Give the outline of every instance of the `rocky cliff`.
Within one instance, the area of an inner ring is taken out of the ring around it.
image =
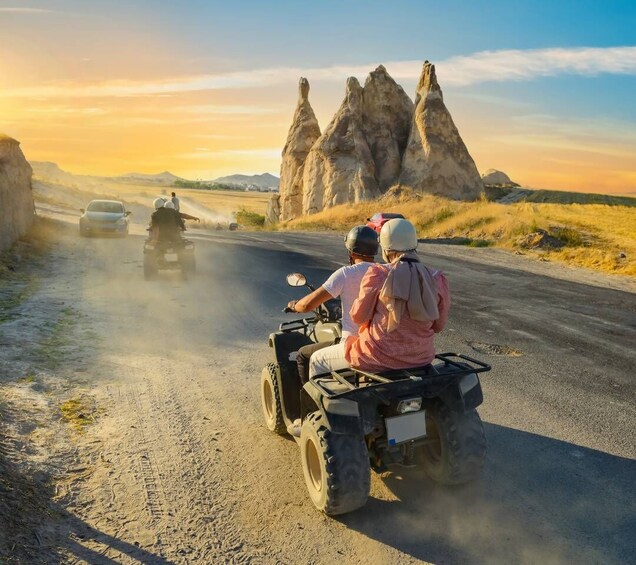
[[[299,84],[299,97],[292,124],[289,130],[286,143],[283,149],[280,179],[280,219],[287,220],[302,215],[303,199],[303,174],[305,161],[311,148],[320,136],[320,130],[319,125],[308,99],[309,89],[309,83],[306,78],[301,78]]]
[[[482,181],[484,185],[489,186],[508,186],[515,187],[520,186],[511,180],[507,174],[501,171],[494,169],[489,169],[481,175]]]
[[[305,162],[303,181],[304,188],[303,205],[303,214],[310,214],[342,203],[354,203],[374,198],[380,195],[377,181],[375,177],[375,167],[371,151],[367,143],[363,126],[363,90],[356,78],[350,77],[347,81],[345,98],[340,108],[325,131],[312,147]]]
[[[385,193],[397,180],[400,173],[402,159],[407,143],[411,127],[411,120],[414,108],[413,103],[406,93],[389,75],[381,64],[375,71],[371,72],[365,82],[363,93],[362,116],[362,127],[374,161],[375,173],[380,192]]]
[[[280,204],[280,194],[272,194],[268,200],[266,212],[265,217],[266,217],[265,222],[270,225],[276,224],[279,220],[281,215]]]
[[[31,186],[32,170],[19,146],[19,142],[9,137],[0,134],[0,250],[8,248],[14,241],[26,233],[34,219],[34,204]]]
[[[280,219],[289,220],[304,214],[311,214],[342,203],[354,203],[375,198],[397,185],[405,190],[433,193],[455,199],[474,200],[483,192],[483,185],[475,164],[462,140],[446,106],[435,73],[435,67],[426,61],[418,86],[415,105],[381,65],[370,73],[363,89],[355,78],[348,78],[345,99],[325,131],[320,135],[319,126],[307,98],[309,89],[307,79],[301,79],[299,101],[282,156],[280,199]]]
[[[436,78],[435,67],[427,61],[424,65],[418,86],[410,134],[403,160],[399,184],[420,192],[426,192],[454,199],[467,200],[477,199],[483,190],[483,184],[475,164],[462,139],[443,100],[443,95]]]

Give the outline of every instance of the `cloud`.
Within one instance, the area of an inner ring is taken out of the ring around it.
[[[243,139],[253,139],[253,136],[238,134],[240,135],[234,134],[223,134],[215,133],[211,134],[207,133],[208,134],[195,134],[191,136],[196,139],[215,140]]]
[[[56,13],[51,10],[38,8],[18,7],[0,7],[0,13],[16,13],[33,14],[52,13]]]
[[[255,158],[272,159],[280,159],[282,149],[278,148],[255,149],[235,150],[229,150],[207,151],[203,148],[195,148],[195,152],[182,154],[178,157],[185,159],[199,159],[222,158],[234,157],[235,158],[246,158],[251,159]]]
[[[175,111],[180,111],[188,113],[194,113],[200,115],[259,115],[274,114],[281,110],[274,108],[269,108],[252,105],[193,105],[189,106],[182,106],[174,108]]]
[[[500,143],[508,146],[524,146],[554,149],[599,155],[621,159],[631,159],[636,151],[636,124],[607,118],[564,118],[546,114],[530,114],[512,118],[509,129],[504,133],[495,133],[484,138],[485,141]]]
[[[442,86],[466,86],[479,83],[533,80],[537,78],[569,74],[592,76],[603,74],[636,75],[636,46],[601,48],[556,48],[532,50],[508,50],[479,52],[471,55],[454,57],[439,62],[436,66]],[[314,68],[279,67],[172,78],[143,82],[124,80],[113,80],[99,83],[85,84],[77,83],[7,89],[0,92],[1,97],[112,97],[155,96],[195,91],[265,87],[293,83],[301,76],[307,76],[312,81],[344,82],[348,76],[363,77],[378,64],[369,63],[362,65],[348,66],[344,65]],[[423,61],[395,61],[384,63],[391,75],[398,80],[418,80]]]
[[[602,74],[636,74],[636,46],[626,47],[594,48],[557,48],[537,50],[517,50],[487,51],[464,57],[454,57],[438,64],[438,71],[445,84],[463,86],[481,82],[531,80],[536,78],[568,74],[591,76]]]

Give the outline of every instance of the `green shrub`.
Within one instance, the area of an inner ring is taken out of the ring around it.
[[[584,234],[574,229],[567,227],[552,227],[548,230],[550,235],[558,239],[567,245],[572,247],[589,246],[590,242],[588,238],[586,238]]]
[[[482,239],[472,239],[468,245],[470,247],[482,248],[483,247],[488,247],[492,245],[492,242],[488,240]]]
[[[263,227],[265,223],[265,216],[249,210],[243,207],[241,207],[235,214],[237,222],[242,225],[246,226],[255,227]]]

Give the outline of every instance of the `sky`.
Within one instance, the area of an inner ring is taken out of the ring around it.
[[[0,131],[18,139],[27,159],[57,162],[65,170],[86,174],[115,174],[170,171],[185,178],[210,179],[231,173],[279,173],[280,156],[295,109],[298,77],[307,76],[311,85],[310,99],[323,131],[343,100],[346,77],[357,76],[360,80],[381,63],[413,99],[423,60],[435,62],[444,100],[480,172],[493,168],[505,171],[516,182],[530,187],[621,194],[636,193],[636,2],[632,0],[542,0],[472,1],[384,0],[296,1],[134,0],[0,0]]]

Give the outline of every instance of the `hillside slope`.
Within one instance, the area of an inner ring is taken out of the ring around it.
[[[534,255],[543,260],[553,260],[586,267],[606,272],[636,276],[636,206],[627,206],[599,204],[558,204],[519,202],[508,204],[487,201],[461,202],[428,195],[419,196],[404,191],[401,195],[389,195],[378,201],[361,203],[357,205],[344,205],[282,224],[280,229],[335,230],[345,231],[379,211],[401,213],[415,224],[420,238],[435,240],[441,243],[454,243],[478,247],[493,246],[509,249],[517,253]]]

